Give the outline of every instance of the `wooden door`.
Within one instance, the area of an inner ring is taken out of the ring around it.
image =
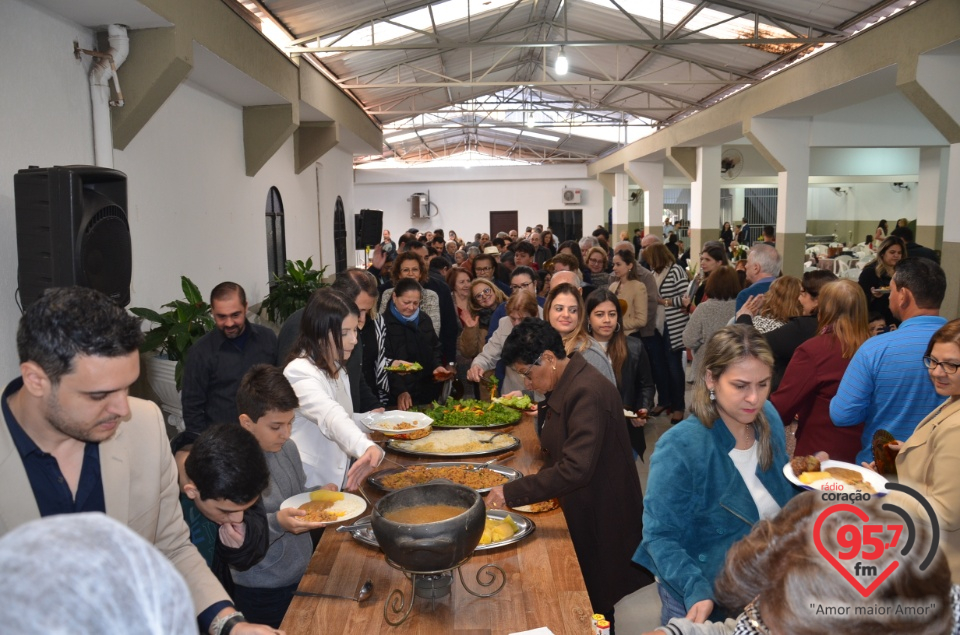
[[[515,210],[511,211],[490,211],[490,233],[491,239],[496,236],[499,232],[508,232],[511,230],[518,230],[518,211]]]

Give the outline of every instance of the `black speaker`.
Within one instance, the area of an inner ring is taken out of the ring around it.
[[[382,210],[362,209],[359,214],[355,214],[355,245],[357,250],[362,250],[370,246],[374,246],[380,243],[382,235],[383,214]]]
[[[115,170],[93,166],[60,166],[41,168],[31,167],[14,175],[15,208],[19,267],[18,278],[20,297],[24,308],[40,297],[46,288],[66,286],[82,286],[96,289],[108,295],[121,306],[129,304],[132,267],[131,239],[127,215],[127,189],[126,174]]]

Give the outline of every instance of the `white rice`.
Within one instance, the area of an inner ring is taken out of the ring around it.
[[[479,431],[467,429],[459,429],[456,430],[435,431],[423,438],[415,440],[394,441],[390,444],[397,449],[409,451],[447,454],[477,452],[511,446],[515,441],[511,435],[501,435],[496,437],[492,443],[479,443],[484,439],[490,439],[495,433],[487,431]]]

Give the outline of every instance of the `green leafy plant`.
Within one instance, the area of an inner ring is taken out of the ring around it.
[[[300,260],[294,261],[286,260],[285,273],[281,276],[276,276],[271,285],[270,292],[261,304],[261,309],[266,312],[268,318],[276,324],[280,324],[296,311],[306,306],[308,299],[313,291],[327,285],[322,280],[326,266],[314,271],[312,258],[308,258],[306,262]]]
[[[181,276],[181,284],[185,299],[175,300],[163,305],[168,311],[162,313],[146,308],[131,308],[130,312],[157,325],[146,333],[140,352],[156,351],[172,361],[176,361],[175,377],[177,390],[181,390],[184,365],[190,348],[198,340],[215,327],[209,306],[205,301],[198,287],[187,276]]]

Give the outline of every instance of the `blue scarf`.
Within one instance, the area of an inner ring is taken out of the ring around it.
[[[420,309],[419,307],[411,317],[405,317],[400,313],[392,299],[389,306],[392,315],[405,324],[412,324],[415,326],[419,326],[419,319]]]

